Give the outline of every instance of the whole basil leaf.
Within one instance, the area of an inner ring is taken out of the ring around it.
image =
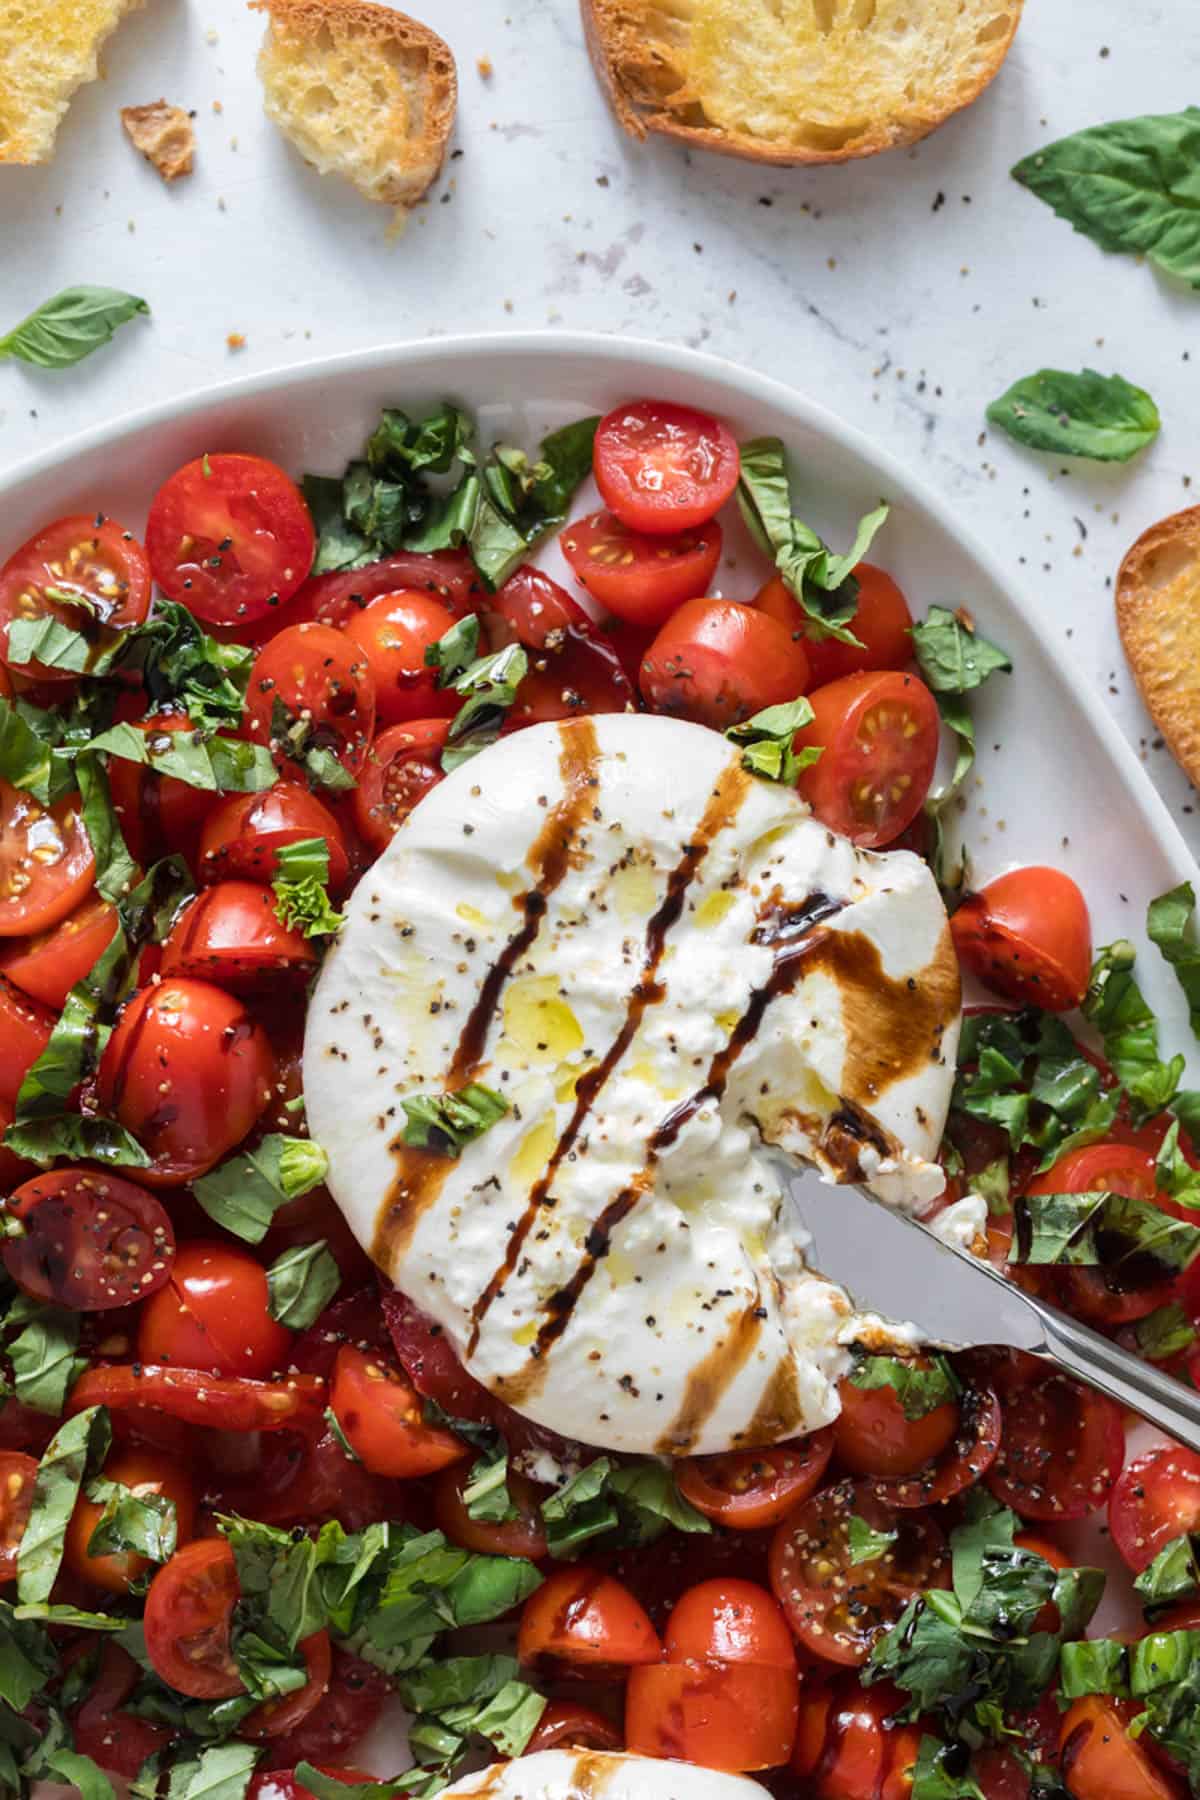
[[[1161,423],[1157,407],[1150,394],[1116,374],[1107,377],[1089,368],[1078,374],[1044,368],[1016,382],[987,408],[986,417],[1018,442],[1032,449],[1102,461],[1126,462],[1157,437]]]
[[[53,1587],[62,1558],[66,1530],[85,1476],[103,1463],[111,1437],[107,1412],[99,1406],[78,1413],[60,1427],[40,1460],[31,1510],[17,1551],[17,1594],[21,1604],[47,1601]]]
[[[267,1270],[268,1312],[276,1321],[294,1330],[303,1330],[312,1325],[338,1290],[341,1281],[340,1270],[324,1239],[310,1243],[295,1245],[284,1252]]]
[[[229,1159],[193,1184],[193,1193],[209,1216],[220,1226],[245,1242],[258,1243],[265,1237],[276,1211],[292,1200],[310,1191],[324,1180],[329,1165],[326,1153],[311,1140],[270,1133],[253,1149]]]
[[[42,304],[25,319],[0,338],[0,359],[12,357],[42,368],[63,368],[77,363],[110,340],[118,327],[137,315],[150,313],[146,300],[113,288],[82,285],[66,288]]]

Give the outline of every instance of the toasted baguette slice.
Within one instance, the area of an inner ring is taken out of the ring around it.
[[[580,0],[590,53],[622,125],[637,137],[656,131],[699,146],[761,162],[786,165],[839,162],[913,143],[974,100],[999,70],[1019,23],[1024,0]]]
[[[403,14],[365,0],[252,0],[253,9],[267,12],[270,21],[258,63],[268,114],[306,159],[321,172],[342,174],[368,199],[406,208],[420,200],[440,172],[456,110],[457,80],[454,56],[438,34]]]
[[[1145,531],[1124,557],[1117,579],[1116,617],[1125,653],[1145,705],[1177,761],[1194,783],[1200,783],[1200,506],[1167,517]]]
[[[125,14],[140,7],[144,0],[0,0],[0,163],[37,164],[52,158],[57,129],[77,88],[99,75],[98,52]]]

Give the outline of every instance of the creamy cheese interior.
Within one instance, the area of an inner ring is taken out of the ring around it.
[[[959,975],[942,903],[925,864],[909,853],[863,854],[813,820],[793,790],[752,776],[717,733],[660,717],[611,715],[531,728],[504,740],[449,776],[422,802],[356,891],[311,1003],[303,1067],[311,1133],[330,1155],[329,1186],[354,1231],[387,1274],[442,1325],[472,1374],[526,1415],[569,1436],[613,1450],[683,1454],[774,1442],[832,1419],[854,1311],[844,1291],[807,1269],[785,1198],[777,1148],[816,1166],[830,1182],[861,1181],[887,1202],[919,1210],[942,1191],[936,1157],[952,1085],[960,1012]],[[475,1080],[503,1094],[510,1111],[454,1159],[405,1145],[403,1098],[460,1087]]]
[[[630,1755],[578,1750],[550,1750],[491,1767],[467,1776],[447,1790],[447,1800],[571,1800],[761,1800],[765,1790],[753,1780],[705,1768]]]

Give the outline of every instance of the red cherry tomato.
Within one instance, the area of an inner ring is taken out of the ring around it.
[[[220,1487],[220,1509],[250,1516],[281,1527],[307,1526],[314,1519],[336,1519],[348,1533],[358,1531],[381,1519],[404,1520],[411,1494],[404,1484],[373,1475],[349,1457],[331,1429],[321,1429],[319,1416],[316,1428],[302,1437],[289,1430],[263,1440],[254,1468],[247,1474],[223,1480]]]
[[[707,593],[721,555],[722,537],[720,526],[713,519],[693,531],[684,531],[672,537],[650,536],[631,531],[611,513],[598,511],[568,525],[560,535],[560,546],[580,585],[601,605],[619,618],[645,627],[658,628],[680,603]]]
[[[247,1135],[271,1097],[274,1060],[266,1035],[237,998],[208,983],[179,977],[137,992],[124,1008],[98,1067],[98,1094],[101,1110],[117,1119],[141,1142],[154,1161],[141,1177],[152,1185],[183,1185],[210,1168]]]
[[[0,1582],[8,1582],[15,1579],[17,1572],[17,1554],[32,1507],[38,1468],[38,1459],[17,1451],[0,1450]]]
[[[0,974],[0,1099],[10,1107],[29,1068],[46,1047],[56,1016],[46,1007],[31,999]]]
[[[289,1769],[304,1760],[321,1769],[344,1758],[374,1726],[392,1689],[390,1679],[367,1662],[335,1646],[328,1689],[315,1708],[301,1724],[268,1743],[265,1760],[281,1769]],[[302,1796],[307,1790],[296,1790]]]
[[[181,466],[158,490],[150,505],[145,542],[154,577],[168,597],[187,606],[203,622],[228,626],[257,620],[286,603],[310,573],[316,540],[308,508],[298,488],[279,466],[263,458],[237,453],[212,453]]]
[[[152,1579],[145,1601],[144,1625],[147,1656],[157,1674],[170,1686],[189,1697],[205,1700],[228,1698],[245,1690],[233,1658],[230,1640],[232,1613],[240,1593],[233,1551],[223,1538],[200,1538],[178,1550]]]
[[[94,893],[61,923],[37,935],[13,943],[6,952],[0,953],[0,966],[7,977],[25,994],[47,1006],[60,1011],[72,986],[88,974],[115,934],[117,919],[115,908]]]
[[[880,1504],[867,1485],[844,1481],[818,1492],[793,1511],[777,1528],[772,1542],[770,1561],[771,1586],[802,1646],[827,1661],[853,1666],[865,1664],[874,1641],[894,1625],[912,1595],[924,1587],[945,1585],[947,1565],[944,1538],[930,1515],[917,1511],[894,1511]],[[855,1514],[876,1530],[898,1534],[882,1555],[856,1564],[851,1560],[849,1521]]]
[[[552,578],[524,563],[486,603],[484,614],[490,640],[496,648],[518,641],[530,652],[530,666],[507,717],[505,729],[511,731],[526,725],[574,716],[581,712],[602,713],[628,711],[635,705],[635,696],[617,651],[574,599]]]
[[[0,939],[24,936],[57,925],[81,903],[93,884],[95,865],[91,844],[79,815],[79,795],[71,795],[46,809],[31,795],[0,779]]]
[[[809,693],[815,719],[796,735],[795,748],[822,747],[822,756],[799,776],[798,789],[821,822],[865,848],[877,848],[899,837],[920,810],[934,774],[939,746],[939,715],[932,693],[917,676],[884,671],[846,676]]]
[[[381,732],[371,745],[352,798],[355,825],[370,848],[380,854],[418,801],[442,779],[441,752],[447,741],[450,720],[439,718],[412,721]]]
[[[1074,880],[1055,868],[1032,866],[1010,871],[966,899],[952,917],[951,927],[959,960],[991,990],[1020,1005],[1033,1005],[1056,1013],[1070,1010],[1082,1003],[1090,976],[1092,949],[1090,918],[1084,897]]]
[[[178,1249],[168,1284],[148,1300],[142,1310],[138,1333],[138,1358],[143,1363],[207,1371],[219,1375],[264,1379],[289,1362],[293,1333],[270,1317],[266,1273],[250,1252],[226,1243],[190,1242]]]
[[[1095,1268],[1063,1268],[1055,1272],[1063,1302],[1074,1314],[1099,1326],[1110,1328],[1142,1318],[1174,1297],[1174,1282],[1163,1276],[1161,1266],[1148,1257],[1124,1257],[1119,1263]],[[1066,1154],[1027,1186],[1027,1195],[1109,1191],[1155,1204],[1158,1196],[1153,1153],[1122,1143],[1097,1143]],[[1020,1200],[1015,1217],[1020,1231]]]
[[[596,432],[593,456],[595,479],[605,505],[633,531],[668,535],[698,527],[710,519],[733,494],[741,468],[736,440],[723,422],[708,414],[664,401],[642,400],[616,408],[603,418]]]
[[[891,1477],[911,1475],[938,1456],[952,1441],[958,1428],[958,1407],[954,1401],[945,1402],[916,1419],[907,1418],[893,1387],[864,1389],[846,1377],[839,1385],[841,1412],[833,1428],[835,1449],[839,1462],[854,1475]],[[918,1367],[931,1367],[927,1358],[918,1358]]]
[[[327,1384],[317,1376],[297,1375],[275,1382],[216,1376],[175,1366],[96,1363],[79,1377],[69,1395],[67,1411],[71,1415],[100,1404],[115,1412],[162,1414],[190,1425],[200,1425],[237,1432],[312,1429],[320,1423],[327,1401]]]
[[[466,1371],[440,1326],[404,1295],[386,1287],[381,1296],[383,1317],[398,1360],[418,1394],[435,1402],[449,1415],[478,1423],[492,1423],[496,1403],[492,1395]]]
[[[527,1756],[546,1750],[565,1747],[608,1752],[621,1752],[625,1747],[623,1736],[615,1725],[598,1712],[569,1701],[551,1701],[547,1706],[524,1752]]]
[[[102,1472],[103,1478],[130,1490],[136,1497],[163,1496],[174,1503],[178,1548],[187,1544],[193,1537],[197,1498],[191,1477],[177,1462],[154,1449],[116,1451],[109,1457]],[[152,1566],[147,1558],[131,1551],[92,1555],[88,1548],[104,1511],[103,1505],[79,1496],[67,1528],[64,1551],[66,1568],[79,1579],[110,1593],[122,1595]]]
[[[5,1203],[6,1214],[23,1226],[23,1235],[5,1238],[2,1255],[6,1270],[19,1287],[33,1298],[79,1311],[105,1311],[134,1303],[159,1290],[169,1278],[175,1253],[175,1235],[169,1216],[157,1198],[133,1182],[97,1169],[79,1168],[42,1173],[18,1188]]]
[[[1091,1694],[1073,1702],[1063,1718],[1060,1729],[1060,1773],[1067,1792],[1078,1800],[1182,1800],[1187,1785],[1165,1771],[1154,1762],[1144,1737],[1132,1737],[1127,1728],[1139,1711],[1140,1704]]]
[[[710,1661],[659,1664],[630,1670],[626,1695],[625,1732],[627,1749],[633,1754],[670,1759],[733,1772],[756,1770],[784,1764],[791,1750],[798,1709],[798,1687],[794,1670]]]
[[[430,553],[400,551],[356,570],[313,576],[305,583],[277,627],[310,621],[341,628],[360,610],[377,597],[402,591],[416,591],[443,601],[457,617],[476,609],[486,596],[486,588],[468,552],[454,550]]]
[[[501,1522],[472,1518],[463,1497],[463,1489],[469,1483],[471,1464],[461,1462],[440,1473],[434,1489],[433,1513],[436,1524],[451,1542],[477,1553],[543,1559],[547,1554],[546,1538],[536,1490],[518,1473],[510,1471],[508,1478],[509,1494],[518,1512],[517,1519]]]
[[[931,1460],[911,1473],[878,1478],[872,1484],[875,1497],[887,1506],[900,1508],[927,1507],[943,1503],[978,1481],[994,1462],[999,1452],[1002,1430],[1002,1414],[997,1397],[991,1389],[971,1383],[965,1387],[956,1408],[956,1425],[953,1437]]]
[[[99,1669],[81,1704],[71,1717],[74,1750],[90,1757],[104,1770],[127,1781],[134,1780],[148,1757],[169,1745],[174,1735],[170,1728],[154,1724],[122,1709],[124,1704],[142,1678],[142,1670],[127,1653],[108,1638],[101,1644]],[[87,1645],[78,1646],[85,1654]]]
[[[179,976],[211,981],[234,992],[253,992],[274,982],[305,980],[318,961],[316,947],[301,931],[284,926],[278,915],[272,890],[251,881],[227,880],[206,889],[190,901],[176,921],[164,945],[161,970],[164,979]]]
[[[827,1428],[800,1439],[754,1451],[733,1451],[684,1460],[675,1470],[680,1491],[690,1504],[710,1519],[734,1530],[755,1530],[776,1524],[796,1505],[810,1495],[821,1481],[833,1450],[833,1431]]]
[[[641,694],[653,711],[682,717],[722,730],[769,706],[795,699],[805,691],[809,680],[807,656],[802,645],[766,615],[733,601],[695,598],[677,609],[658,633],[642,661],[640,679]]]
[[[891,1720],[909,1698],[887,1682],[863,1691],[856,1678],[835,1677],[832,1681],[805,1683],[800,1695],[798,1727],[790,1762],[791,1771],[801,1780],[803,1792],[814,1800],[908,1800],[922,1733],[920,1725],[893,1726]]]
[[[342,828],[333,812],[297,782],[281,782],[261,793],[230,795],[220,800],[207,816],[199,841],[197,873],[204,883],[239,878],[269,883],[277,877],[279,851],[293,844],[315,838],[324,838],[329,854],[329,889],[336,896],[346,885],[350,872]]]
[[[311,746],[330,750],[352,775],[362,767],[375,726],[375,683],[360,648],[336,629],[308,623],[291,627],[274,636],[257,654],[247,690],[247,722],[256,741],[269,744],[285,776],[299,779],[303,771],[290,757],[286,739],[275,739],[273,723],[274,706],[281,702],[293,722],[302,719],[311,729]]]
[[[201,828],[218,799],[214,793],[133,761],[113,757],[109,764],[109,782],[114,807],[131,854],[145,867],[167,853],[178,853],[193,863]],[[146,737],[149,749],[162,753],[170,749],[170,734],[195,731],[191,721],[180,713],[163,713],[129,722]]]
[[[1001,1450],[984,1478],[997,1497],[1024,1518],[1046,1521],[1082,1518],[1106,1502],[1124,1461],[1125,1443],[1121,1411],[1114,1403],[1058,1373],[1041,1374],[999,1388],[1003,1417]]]
[[[383,594],[352,613],[342,629],[361,651],[375,685],[378,724],[382,727],[433,717],[452,718],[461,707],[463,698],[452,689],[437,687],[437,670],[426,663],[424,654],[454,625],[457,613],[435,596],[411,590]]]
[[[335,1363],[331,1393],[331,1408],[350,1445],[369,1471],[383,1476],[404,1477],[431,1474],[466,1456],[469,1447],[453,1433],[425,1423],[417,1395],[392,1363],[348,1345],[341,1347]]]
[[[554,1570],[523,1606],[518,1635],[517,1653],[521,1663],[534,1668],[559,1663],[576,1672],[586,1672],[590,1679],[621,1678],[628,1668],[659,1661],[662,1646],[647,1614],[632,1593],[621,1582],[589,1565],[577,1564]]]
[[[332,1665],[332,1652],[328,1631],[322,1630],[301,1641],[299,1648],[305,1660],[308,1679],[303,1687],[276,1700],[263,1703],[248,1715],[239,1726],[239,1735],[254,1740],[272,1740],[292,1732],[311,1716],[327,1693],[330,1685]]]
[[[775,1667],[794,1671],[796,1664],[795,1645],[779,1604],[768,1590],[753,1582],[736,1579],[712,1579],[690,1589],[673,1608],[664,1638],[664,1653],[668,1662],[713,1661]]]
[[[145,620],[151,593],[150,568],[141,543],[114,521],[101,515],[68,515],[43,528],[12,555],[0,570],[0,657],[39,681],[73,681],[79,672],[54,667],[38,660],[16,664],[8,649],[9,627],[16,621],[53,617],[84,633],[97,656],[118,632]],[[75,603],[65,596],[79,596]]]
[[[903,593],[890,576],[877,567],[863,561],[853,571],[859,586],[856,612],[848,627],[861,642],[861,648],[843,643],[835,637],[819,635],[820,628],[805,615],[796,598],[780,577],[773,577],[756,595],[754,605],[803,638],[809,660],[813,687],[819,687],[850,674],[886,669],[901,670],[912,660],[911,614]]]
[[[1163,1446],[1135,1457],[1120,1474],[1109,1498],[1109,1523],[1114,1542],[1130,1569],[1139,1574],[1171,1539],[1200,1527],[1200,1455],[1178,1446]]]

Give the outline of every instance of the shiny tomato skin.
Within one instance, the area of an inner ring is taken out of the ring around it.
[[[79,812],[79,795],[71,795],[46,808],[24,791],[0,779],[0,939],[23,937],[55,926],[77,908],[91,889],[95,871],[94,855]]]
[[[452,718],[462,705],[462,697],[451,688],[438,688],[436,669],[425,662],[425,654],[456,622],[456,613],[435,596],[415,591],[402,591],[383,594],[352,614],[343,628],[346,636],[359,647],[375,684],[377,725],[381,728],[432,717]]]
[[[471,1463],[460,1462],[443,1470],[434,1485],[433,1514],[438,1527],[452,1543],[477,1553],[521,1557],[539,1561],[547,1555],[547,1544],[536,1491],[521,1475],[509,1470],[508,1489],[519,1516],[512,1521],[498,1522],[471,1518],[461,1492],[470,1479]]]
[[[477,609],[487,597],[487,590],[468,552],[451,550],[431,553],[401,551],[355,570],[309,577],[276,627],[313,621],[340,629],[375,598],[400,591],[416,591],[434,598],[447,605],[457,618]]]
[[[223,1538],[199,1538],[177,1551],[152,1579],[145,1601],[144,1624],[147,1655],[156,1673],[170,1686],[194,1699],[209,1700],[232,1697],[245,1689],[232,1655],[230,1636],[233,1609],[240,1595],[233,1550]]]
[[[290,1376],[276,1383],[237,1377],[223,1377],[171,1365],[93,1363],[76,1381],[68,1397],[67,1412],[71,1416],[96,1404],[118,1413],[128,1412],[148,1429],[164,1422],[157,1415],[184,1423],[233,1431],[315,1431],[324,1413],[327,1396],[326,1382],[310,1375]]]
[[[677,1465],[676,1474],[681,1493],[701,1514],[733,1530],[757,1530],[776,1524],[796,1505],[809,1496],[820,1483],[833,1451],[833,1430],[827,1427],[803,1438],[756,1451],[733,1451],[688,1459]]]
[[[15,1580],[17,1572],[17,1554],[33,1504],[35,1485],[39,1466],[36,1458],[14,1450],[0,1450],[0,1584]]]
[[[341,1761],[374,1726],[391,1691],[391,1680],[370,1664],[335,1645],[328,1690],[305,1720],[287,1733],[268,1742],[264,1764],[286,1770],[305,1760],[318,1767]]]
[[[1099,1327],[1110,1329],[1144,1317],[1173,1298],[1176,1284],[1150,1258],[1125,1258],[1118,1268],[1062,1268],[1055,1271],[1061,1302],[1075,1315]],[[1027,1195],[1110,1191],[1157,1205],[1159,1198],[1152,1152],[1122,1143],[1096,1143],[1068,1153],[1028,1184]]]
[[[1080,1005],[1087,990],[1092,960],[1091,922],[1086,902],[1077,884],[1061,870],[1042,866],[1029,866],[1008,872],[967,898],[952,916],[951,927],[959,959],[986,987],[1019,1005],[1033,1005],[1052,1012],[1066,1012]]]
[[[169,1278],[175,1253],[175,1235],[169,1215],[157,1198],[134,1182],[95,1168],[56,1168],[21,1185],[4,1204],[5,1214],[22,1225],[23,1234],[5,1239],[2,1254],[5,1268],[23,1292],[35,1299],[77,1311],[106,1311],[139,1301],[161,1289]]]
[[[304,1527],[314,1519],[336,1519],[348,1533],[358,1531],[383,1518],[399,1522],[405,1518],[411,1493],[402,1483],[375,1476],[349,1457],[331,1429],[322,1426],[319,1411],[315,1426],[302,1436],[296,1431],[283,1431],[263,1441],[257,1465],[250,1474],[220,1482],[220,1510],[239,1512],[281,1527]]]
[[[936,1457],[953,1439],[958,1423],[958,1407],[952,1400],[935,1407],[918,1419],[908,1420],[893,1388],[863,1389],[847,1377],[839,1383],[840,1414],[833,1427],[835,1451],[841,1465],[853,1475],[890,1477],[910,1475]]]
[[[696,530],[669,537],[632,533],[614,514],[600,510],[570,524],[560,533],[559,544],[580,585],[602,606],[621,620],[652,629],[661,625],[680,603],[707,593],[721,556],[722,528],[712,519]]]
[[[751,1581],[718,1578],[698,1584],[685,1593],[672,1610],[663,1642],[667,1662],[698,1662],[711,1661],[746,1664],[796,1670],[795,1644],[778,1602],[768,1590]]]
[[[442,779],[441,753],[447,742],[450,720],[436,717],[394,726],[378,734],[371,746],[352,797],[355,826],[374,853],[381,853],[419,800]]]
[[[488,636],[494,650],[518,642],[528,650],[530,666],[507,716],[504,729],[509,732],[533,724],[590,713],[623,712],[635,707],[635,695],[618,653],[602,631],[558,582],[530,564],[521,564],[485,605],[482,612]]]
[[[278,916],[273,890],[250,881],[226,880],[203,890],[190,901],[178,917],[164,945],[161,970],[164,980],[179,976],[210,981],[235,993],[253,993],[274,983],[304,982],[318,962],[316,946],[300,932],[283,924]]]
[[[726,426],[713,416],[688,407],[647,399],[617,407],[602,419],[595,435],[593,462],[596,483],[606,507],[632,530],[649,534],[672,534],[701,526],[734,494],[741,465],[736,440]]]
[[[625,1671],[641,1664],[659,1662],[662,1646],[649,1618],[637,1599],[620,1581],[586,1564],[555,1568],[540,1587],[524,1602],[518,1633],[517,1655],[522,1664],[534,1668],[561,1664],[575,1673],[585,1672],[593,1679],[621,1678]]]
[[[971,1382],[966,1385],[957,1403],[955,1429],[951,1438],[934,1457],[911,1472],[878,1477],[871,1483],[875,1498],[886,1506],[903,1509],[941,1505],[979,1481],[998,1457],[1002,1435],[1003,1417],[997,1395],[984,1385]]]
[[[532,1755],[545,1750],[564,1747],[609,1752],[621,1752],[625,1747],[623,1735],[616,1725],[595,1710],[572,1702],[551,1700],[547,1706],[525,1750],[524,1755]]]
[[[174,1460],[155,1450],[116,1450],[107,1458],[101,1477],[129,1489],[137,1496],[162,1495],[174,1502],[178,1548],[187,1544],[193,1536],[196,1511],[196,1490],[188,1473]],[[80,1494],[67,1527],[64,1555],[66,1568],[80,1580],[119,1596],[129,1593],[130,1586],[152,1567],[147,1558],[133,1552],[121,1552],[92,1556],[88,1547],[103,1513],[104,1506]]]
[[[66,516],[44,527],[15,552],[0,569],[0,657],[37,681],[60,682],[77,680],[77,673],[37,662],[14,664],[8,653],[9,627],[14,621],[56,617],[74,629],[85,630],[98,654],[119,632],[146,619],[151,595],[150,569],[143,546],[117,523],[101,514]],[[61,594],[78,593],[87,607],[47,598],[47,587]]]
[[[338,630],[313,623],[285,628],[258,651],[248,685],[246,723],[253,740],[270,746],[285,779],[303,779],[303,769],[288,753],[286,740],[277,740],[272,732],[275,702],[282,702],[292,720],[303,718],[313,726],[313,744],[331,751],[352,776],[363,766],[375,727],[376,711],[375,682],[360,648]]]
[[[239,1726],[239,1735],[254,1740],[269,1740],[288,1734],[300,1726],[315,1710],[327,1693],[331,1682],[332,1656],[330,1639],[327,1630],[320,1630],[303,1640],[298,1647],[304,1658],[308,1676],[305,1686],[276,1700],[265,1702],[249,1714]]]
[[[1165,1445],[1134,1457],[1119,1475],[1109,1499],[1109,1524],[1113,1540],[1130,1569],[1140,1574],[1171,1539],[1200,1527],[1200,1454],[1177,1445]]]
[[[304,496],[283,470],[266,459],[240,453],[211,453],[182,466],[159,488],[150,505],[145,544],[155,579],[168,597],[183,604],[206,624],[234,626],[262,618],[287,603],[309,574],[317,541]]]
[[[0,974],[0,1100],[11,1107],[27,1071],[45,1049],[55,1022],[55,1014],[48,1008],[30,998]]]
[[[437,1403],[447,1414],[477,1423],[492,1423],[496,1404],[493,1396],[470,1375],[459,1360],[442,1327],[399,1291],[384,1287],[381,1296],[381,1308],[386,1328],[398,1361],[418,1394]]]
[[[177,978],[136,992],[122,1012],[98,1067],[98,1099],[103,1112],[118,1119],[143,1145],[153,1161],[138,1177],[152,1186],[183,1185],[208,1170],[246,1136],[270,1100],[275,1063],[266,1034],[237,998],[206,982]]]
[[[736,602],[702,597],[680,605],[656,636],[642,661],[640,677],[641,694],[651,710],[723,730],[772,705],[796,699],[809,685],[807,653],[774,619]]]
[[[165,1749],[173,1735],[170,1729],[123,1710],[123,1705],[142,1678],[142,1670],[124,1650],[107,1637],[100,1648],[100,1663],[96,1678],[77,1709],[70,1717],[75,1751],[92,1757],[103,1770],[126,1781],[135,1779],[145,1761],[157,1751]]]
[[[1115,1403],[1059,1373],[1041,1373],[998,1389],[1003,1415],[1003,1436],[999,1454],[984,1477],[995,1496],[1024,1518],[1047,1522],[1085,1517],[1106,1501],[1120,1473],[1126,1451],[1122,1413]]]
[[[248,1251],[227,1242],[192,1242],[179,1247],[167,1285],[151,1296],[142,1309],[138,1333],[138,1359],[145,1364],[175,1366],[227,1376],[264,1379],[288,1365],[294,1334],[270,1317],[268,1288],[264,1269]]]
[[[87,975],[113,938],[118,923],[115,908],[94,893],[59,924],[29,938],[18,940],[0,955],[0,970],[24,993],[52,1009],[60,1011],[72,986]]]
[[[632,1668],[626,1689],[625,1732],[627,1750],[632,1754],[692,1763],[702,1767],[736,1773],[780,1766],[787,1761],[795,1734],[799,1689],[793,1670],[712,1661],[678,1662]]]
[[[856,1677],[835,1676],[832,1680],[806,1681],[801,1691],[798,1726],[789,1766],[813,1800],[908,1800],[922,1733],[920,1725],[893,1726],[890,1721],[909,1698],[887,1682],[863,1690]]]
[[[1183,1800],[1186,1785],[1159,1767],[1151,1757],[1145,1739],[1130,1737],[1127,1728],[1139,1710],[1139,1704],[1090,1694],[1073,1702],[1063,1717],[1060,1729],[1060,1773],[1067,1791],[1076,1800]]]
[[[425,1423],[418,1397],[394,1365],[382,1357],[367,1354],[348,1344],[338,1351],[331,1387],[331,1408],[352,1448],[369,1471],[387,1477],[410,1477],[435,1473],[466,1456],[469,1446],[451,1432]]]
[[[207,816],[199,840],[196,872],[203,883],[240,879],[269,883],[277,877],[279,851],[293,844],[322,837],[329,853],[329,890],[335,896],[342,892],[351,874],[342,828],[335,814],[316,796],[297,783],[281,781],[261,793],[224,796]]]
[[[799,775],[798,790],[821,822],[862,848],[876,848],[898,838],[920,811],[934,775],[939,746],[940,722],[934,695],[918,677],[893,671],[877,671],[847,676],[809,692],[815,719],[795,735],[795,749],[820,747],[822,756]]]
[[[901,670],[912,660],[912,616],[903,593],[891,577],[873,564],[862,562],[852,571],[859,584],[856,613],[848,625],[863,647],[846,644],[831,636],[820,637],[819,628],[810,620],[780,576],[772,577],[756,595],[754,605],[803,638],[810,665],[812,687],[818,687],[851,674],[884,669]]]
[[[177,853],[194,863],[200,830],[219,799],[214,793],[191,785],[174,776],[131,761],[114,757],[107,768],[113,805],[131,854],[144,868],[168,853]],[[162,751],[170,747],[169,734],[195,731],[192,721],[180,713],[161,713],[129,722],[142,732],[151,748]]]

